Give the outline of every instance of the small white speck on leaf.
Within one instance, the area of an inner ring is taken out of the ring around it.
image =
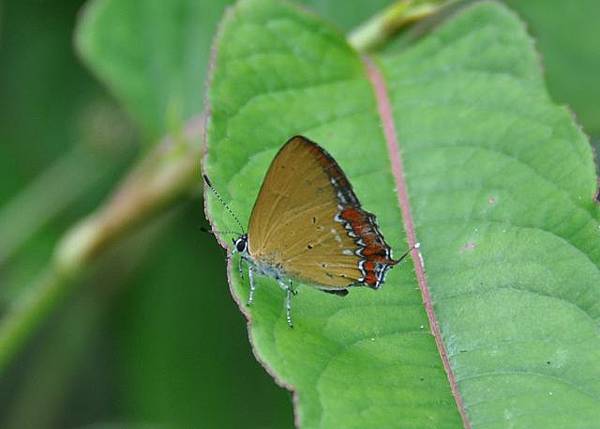
[[[466,242],[462,247],[460,251],[460,253],[462,253],[466,251],[472,250],[476,248],[476,243],[474,242]]]

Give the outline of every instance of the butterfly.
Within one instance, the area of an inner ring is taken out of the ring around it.
[[[378,228],[375,215],[363,209],[346,176],[332,156],[318,144],[302,136],[294,136],[285,143],[274,158],[266,174],[251,214],[247,233],[243,233],[233,240],[233,253],[240,253],[240,273],[243,277],[241,262],[245,261],[248,266],[249,292],[248,305],[252,304],[256,288],[255,274],[274,278],[286,293],[285,306],[287,323],[292,328],[291,301],[296,292],[292,283],[297,281],[340,296],[347,296],[349,287],[362,286],[377,289],[383,284],[388,270],[406,257],[412,249],[407,250],[398,260],[393,258],[392,251]],[[208,177],[203,175],[205,182],[233,217],[243,231],[243,226],[212,185]]]

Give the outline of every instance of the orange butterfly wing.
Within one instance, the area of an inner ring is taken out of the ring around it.
[[[360,282],[372,287],[378,287],[388,267],[396,263],[391,258],[391,251],[376,228],[374,216],[360,208],[360,204],[343,172],[333,158],[318,145],[299,135],[289,140],[275,157],[267,173],[252,212],[248,232],[249,254],[257,263],[274,267],[291,278],[314,284],[323,289],[343,289]]]

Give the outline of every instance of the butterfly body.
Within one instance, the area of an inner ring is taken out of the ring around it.
[[[259,274],[269,277],[275,278],[277,280],[282,280],[290,278],[290,277],[284,270],[282,265],[276,261],[276,259],[272,257],[264,257],[260,258],[255,256],[251,256],[248,250],[248,238],[247,234],[245,234],[233,242],[235,244],[236,250],[244,261],[251,265],[252,269]]]
[[[387,271],[405,257],[408,252],[397,260],[393,259],[391,248],[385,241],[377,225],[375,216],[362,208],[347,178],[333,157],[317,144],[301,136],[295,136],[288,140],[274,158],[267,172],[252,211],[247,234],[243,234],[234,241],[234,249],[249,266],[250,293],[249,304],[253,299],[255,289],[254,278],[255,273],[276,279],[281,287],[287,291],[286,305],[288,322],[292,327],[291,308],[292,282],[297,281],[344,297],[349,287],[364,286],[377,289],[383,284]]]

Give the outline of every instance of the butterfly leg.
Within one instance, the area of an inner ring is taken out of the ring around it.
[[[244,279],[243,269],[242,265],[243,261],[243,258],[240,256],[238,260],[238,268],[241,280],[243,281]]]
[[[294,292],[290,285],[286,290],[286,316],[287,322],[290,328],[293,328],[293,324],[291,314],[291,299]]]
[[[286,316],[287,322],[290,328],[293,328],[293,325],[291,313],[291,302],[292,296],[296,294],[295,290],[292,287],[292,283],[290,280],[288,285],[280,279],[278,279],[278,284],[279,282],[280,287],[286,291],[286,297],[285,304]]]
[[[247,305],[250,306],[252,303],[254,298],[254,294],[256,289],[256,287],[254,279],[254,270],[252,266],[253,265],[248,264],[248,274],[250,289]]]

